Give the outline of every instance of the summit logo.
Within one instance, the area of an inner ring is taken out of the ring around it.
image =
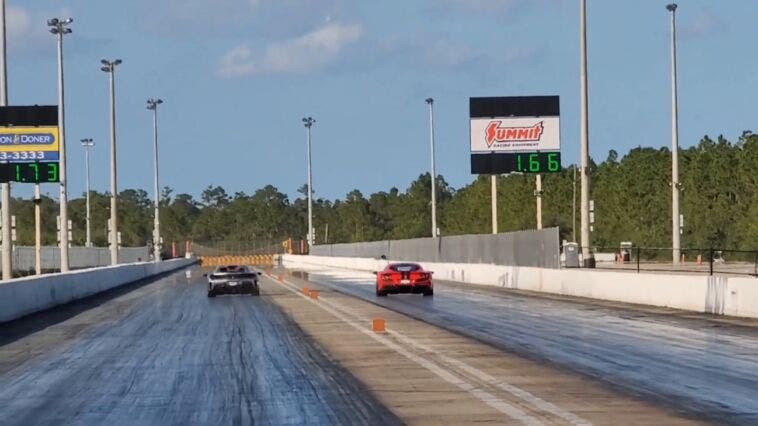
[[[502,142],[522,142],[539,141],[544,131],[543,122],[541,121],[529,127],[501,127],[502,121],[492,121],[486,126],[485,137],[488,146],[491,146],[495,143]]]

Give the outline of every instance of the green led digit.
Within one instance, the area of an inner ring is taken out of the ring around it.
[[[558,154],[556,153],[552,153],[548,154],[548,170],[552,172],[558,172],[560,168],[560,164],[557,159]]]
[[[517,163],[517,171],[521,172],[522,171],[521,156],[522,155],[518,154],[516,155]]]
[[[47,166],[47,181],[50,182],[58,182],[59,179],[58,168],[59,167],[57,163],[48,163]]]
[[[532,172],[540,172],[539,154],[535,153],[531,153],[533,154],[529,154],[529,171]]]
[[[39,164],[37,163],[32,163],[28,165],[30,166],[28,167],[33,168],[34,172],[34,181],[35,183],[39,183],[40,181]]]
[[[17,182],[21,182],[21,165],[19,164],[15,164],[15,181]]]

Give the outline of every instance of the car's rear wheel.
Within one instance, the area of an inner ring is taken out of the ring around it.
[[[209,290],[207,294],[207,297],[211,298],[216,297],[216,293],[214,291],[210,290]]]
[[[425,291],[423,294],[424,297],[430,296],[430,297],[434,295],[433,289],[432,289]]]
[[[254,296],[258,296],[260,295],[260,291],[258,287],[256,287],[250,291],[250,295]]]
[[[387,293],[382,291],[377,287],[376,290],[376,296],[381,297],[386,297],[387,295]]]

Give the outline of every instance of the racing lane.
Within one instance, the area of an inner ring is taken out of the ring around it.
[[[151,282],[33,316],[0,326],[0,421],[1,425],[58,424],[354,424],[397,424],[399,420],[370,395],[354,377],[333,362],[266,296],[222,296],[208,300],[200,272],[196,269],[189,283],[182,272]]]
[[[395,295],[379,298],[374,295],[373,275],[365,273],[336,271],[309,271],[308,280],[369,301],[388,308],[517,353],[544,360],[595,377],[650,400],[659,402],[687,413],[724,422],[754,424],[758,421],[758,328],[730,326],[703,319],[661,314],[524,295],[493,288],[435,282],[435,297],[427,298],[417,295]]]

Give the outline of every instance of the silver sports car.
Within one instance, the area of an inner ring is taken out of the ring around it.
[[[226,266],[219,266],[211,273],[206,275],[208,279],[208,297],[214,297],[219,294],[244,294],[259,295],[259,290],[258,279],[261,272],[257,272],[246,266],[232,265]]]

